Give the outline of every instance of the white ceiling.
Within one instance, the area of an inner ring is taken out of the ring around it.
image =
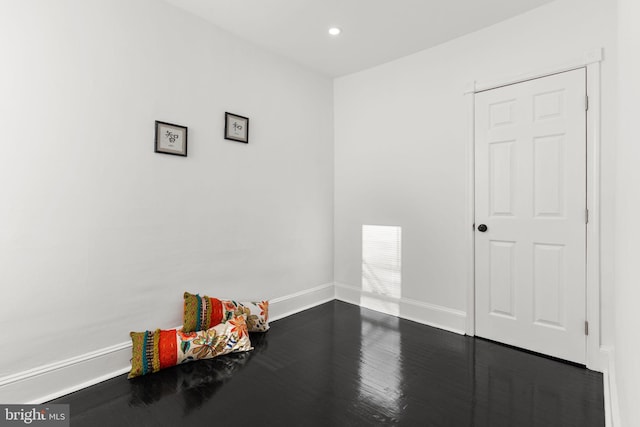
[[[553,0],[165,0],[170,3],[198,15],[241,38],[330,76],[340,76],[361,70],[408,55],[491,25],[542,5]],[[328,36],[327,30],[330,26],[339,26],[343,31],[339,37]]]

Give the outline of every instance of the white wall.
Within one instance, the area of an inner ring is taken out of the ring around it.
[[[638,129],[640,86],[640,28],[636,20],[640,15],[640,3],[636,0],[619,0],[619,84],[621,88],[619,98],[618,173],[618,186],[616,220],[616,239],[615,338],[615,379],[617,383],[621,426],[640,426],[640,365],[638,358],[640,348],[638,307],[640,303],[640,273],[638,269],[640,257],[640,223],[637,216],[640,211],[640,133]]]
[[[472,80],[488,83],[545,69],[581,58],[584,53],[596,47],[605,47],[605,60],[602,64],[602,254],[602,279],[603,341],[612,341],[612,291],[613,201],[615,174],[613,142],[615,132],[616,48],[616,7],[612,0],[559,0],[509,20],[422,52],[358,73],[337,79],[334,86],[335,119],[335,281],[353,289],[361,287],[361,224],[383,224],[403,226],[402,297],[432,313],[423,315],[424,320],[459,330],[460,321],[450,314],[436,320],[437,313],[465,315],[467,298],[467,237],[472,225],[465,219],[467,166],[464,153],[467,142],[467,105],[462,93]]]
[[[258,49],[169,4],[154,0],[26,0],[0,3],[0,117],[3,146],[0,162],[0,328],[6,334],[0,355],[0,378],[130,340],[128,331],[177,326],[182,322],[182,293],[186,290],[239,299],[281,297],[333,281],[333,188],[332,81]],[[153,152],[155,119],[189,126],[189,156],[185,158]],[[249,145],[222,139],[225,110],[251,117]]]
[[[403,297],[429,308],[465,315],[465,243],[465,106],[462,91],[471,80],[492,81],[561,63],[594,47],[603,46],[602,259],[603,344],[613,344],[613,223],[618,220],[617,239],[616,351],[624,425],[640,424],[637,401],[638,367],[633,358],[640,350],[633,338],[636,288],[637,226],[632,213],[638,211],[636,153],[632,115],[637,115],[637,44],[623,42],[620,160],[618,214],[614,216],[616,105],[616,9],[612,0],[560,0],[529,13],[415,55],[335,80],[335,249],[332,236],[334,207],[331,81],[245,43],[184,12],[155,0],[31,0],[0,3],[0,122],[5,143],[0,162],[0,327],[10,332],[0,355],[0,378],[125,342],[129,331],[174,326],[181,322],[181,295],[184,290],[207,292],[226,297],[275,299],[333,281],[359,288],[361,269],[360,232],[362,224],[390,224],[403,226]],[[153,154],[153,120],[164,120],[189,126],[189,158]],[[249,146],[222,139],[224,110],[251,116],[251,141]],[[620,0],[620,40],[639,40],[632,19],[639,14],[635,0]],[[434,323],[456,329],[445,315]],[[7,395],[0,386],[0,401],[9,402]]]

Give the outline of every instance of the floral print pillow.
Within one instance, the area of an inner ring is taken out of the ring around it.
[[[195,332],[187,332],[179,330],[160,330],[130,333],[132,341],[132,366],[128,377],[129,379],[146,374],[153,373],[171,366],[192,361],[211,358],[230,353],[248,351],[252,349],[248,333],[246,316],[240,315],[229,319],[226,323],[222,323],[203,331]]]
[[[234,317],[242,314],[246,315],[247,324],[249,332],[265,332],[269,329],[268,318],[269,301],[249,302],[238,302],[231,300],[221,300],[216,298],[184,292],[184,310],[183,331],[187,332],[204,330],[214,325],[225,322]]]

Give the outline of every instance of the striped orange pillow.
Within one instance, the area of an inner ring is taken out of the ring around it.
[[[132,351],[131,370],[128,379],[151,373],[179,364],[202,359],[207,359],[234,352],[248,351],[252,349],[248,333],[245,315],[230,318],[226,323],[222,323],[203,331],[189,333],[173,329],[169,330],[160,330],[130,333],[132,341]]]
[[[269,328],[268,317],[269,301],[249,302],[238,302],[231,300],[221,300],[216,298],[184,292],[184,308],[183,331],[188,332],[204,330],[219,323],[223,323],[238,315],[246,315],[248,328],[249,332],[266,332]]]

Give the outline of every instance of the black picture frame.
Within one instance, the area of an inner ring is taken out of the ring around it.
[[[226,139],[249,144],[249,118],[235,114],[227,112],[225,112],[225,133],[224,138]]]
[[[155,137],[154,148],[156,153],[160,153],[187,157],[188,135],[188,127],[161,121],[155,121]]]

